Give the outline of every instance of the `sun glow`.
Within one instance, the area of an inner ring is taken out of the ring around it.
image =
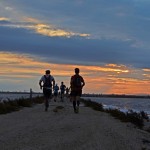
[[[10,19],[9,18],[1,17],[0,16],[0,21],[9,21]]]
[[[12,53],[0,52],[0,81],[3,82],[3,81],[7,82],[7,80],[12,81],[12,83],[17,83],[21,81],[27,82],[31,80],[35,80],[37,81],[34,81],[38,83],[39,78],[44,74],[46,69],[50,69],[51,70],[51,74],[55,77],[56,81],[59,84],[62,80],[68,87],[69,85],[70,79],[71,77],[74,73],[74,68],[79,67],[81,71],[81,75],[84,77],[86,84],[84,91],[86,93],[106,93],[113,94],[111,93],[122,94],[139,94],[143,93],[147,94],[149,93],[150,85],[150,71],[149,73],[147,69],[145,74],[144,70],[134,70],[123,65],[112,64],[108,64],[100,66],[93,66],[77,65],[61,64],[57,64],[49,63],[41,61],[36,57],[31,56],[22,54],[16,54]],[[139,75],[141,72],[141,78],[138,78],[132,74],[134,72],[136,76],[136,71]]]

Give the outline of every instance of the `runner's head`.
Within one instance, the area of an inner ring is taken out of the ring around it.
[[[80,71],[79,68],[75,68],[75,73],[78,74],[79,74]]]
[[[63,85],[63,82],[60,83]]]
[[[45,72],[46,74],[50,74],[50,70],[46,70]]]

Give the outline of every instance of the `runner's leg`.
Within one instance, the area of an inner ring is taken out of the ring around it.
[[[80,100],[80,96],[78,96],[76,97],[77,105],[76,111],[78,114],[79,110]]]
[[[77,101],[77,106],[81,105],[80,104],[80,96],[78,96],[76,97]]]
[[[72,97],[73,102],[73,106],[75,112],[76,110],[76,101],[75,97]]]
[[[47,111],[49,106],[48,98],[46,96],[45,101],[45,111]]]

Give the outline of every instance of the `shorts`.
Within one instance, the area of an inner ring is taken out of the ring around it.
[[[61,91],[61,95],[64,94],[64,91]]]
[[[54,92],[54,96],[58,96],[58,93]]]
[[[71,90],[70,96],[80,96],[80,98],[82,94],[82,90],[73,90],[72,92]]]
[[[43,88],[43,93],[45,98],[51,98],[52,94],[52,90],[50,89]]]

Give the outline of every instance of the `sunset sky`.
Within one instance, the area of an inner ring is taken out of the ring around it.
[[[150,94],[150,10],[150,0],[71,0],[73,1],[64,0],[0,0],[0,91],[29,91],[30,88],[37,92],[41,91],[38,84],[40,77],[44,74],[46,69],[50,69],[53,76],[58,84],[59,85],[62,80],[68,86],[72,75],[74,74],[74,68],[79,67],[81,71],[81,75],[84,77],[86,85],[83,90],[83,93],[121,94]]]

